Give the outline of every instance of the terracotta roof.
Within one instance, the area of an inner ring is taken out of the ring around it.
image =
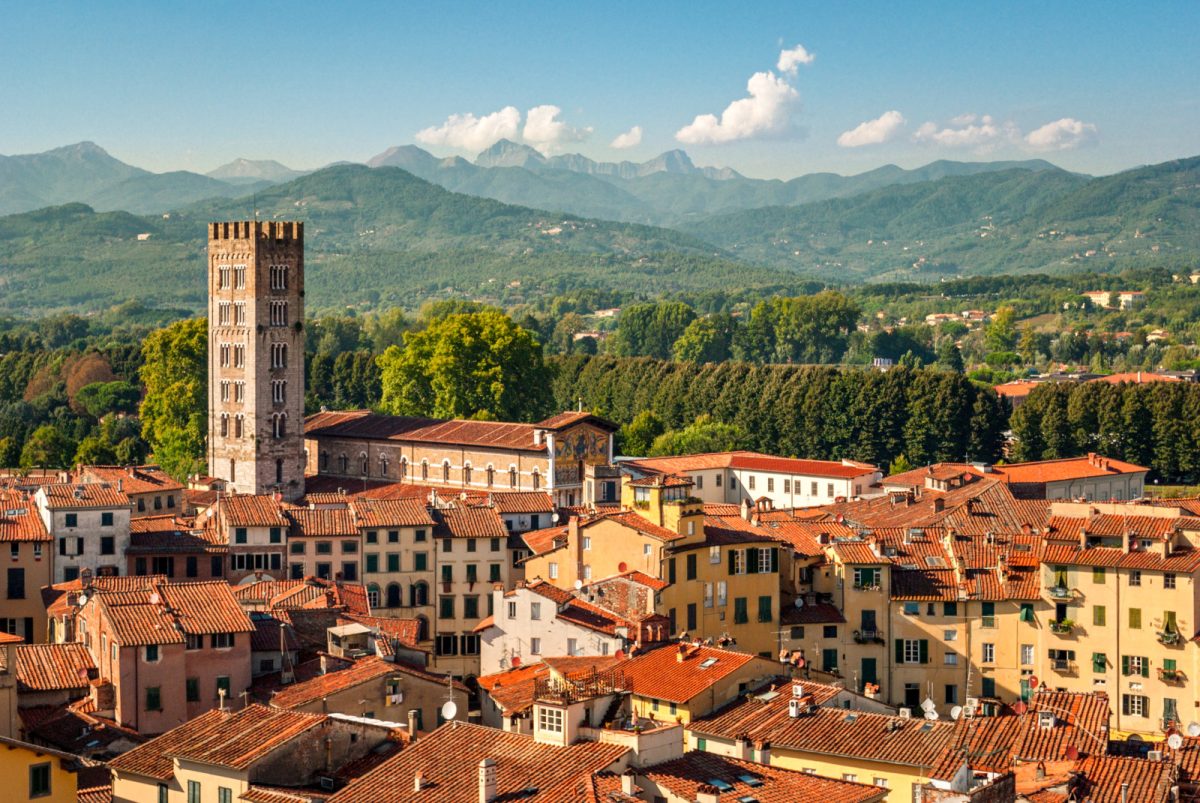
[[[440,537],[471,538],[508,537],[508,530],[496,509],[488,507],[464,506],[438,509],[435,514],[438,521],[434,534]]]
[[[96,677],[97,668],[89,652],[82,643],[63,643],[59,644],[33,644],[16,647],[16,673],[21,689],[32,692],[83,689],[88,687],[90,678]]]
[[[223,496],[219,498],[216,504],[219,516],[227,527],[288,527],[289,521],[283,514],[283,504],[270,495],[257,495],[241,494]]]
[[[112,627],[114,640],[124,647],[154,644],[183,643],[186,634],[241,633],[253,632],[254,626],[237,601],[230,586],[222,581],[162,583],[133,591],[98,590],[88,602],[98,606]]]
[[[108,483],[115,487],[120,480],[122,492],[139,496],[140,494],[183,490],[184,486],[157,466],[152,465],[134,466],[127,467],[95,465],[93,466],[81,466],[76,473],[83,481]]]
[[[389,662],[374,656],[356,660],[347,668],[329,672],[309,680],[287,686],[271,697],[271,706],[278,708],[292,709],[387,675],[402,674],[439,685],[446,685],[446,678],[400,661]],[[454,685],[457,690],[467,693],[466,687],[456,681]]]
[[[96,716],[91,707],[83,704],[90,703],[90,698],[83,698],[77,702],[64,706],[38,706],[18,709],[25,735],[41,743],[74,753],[100,756],[144,742],[145,738],[135,731],[109,719]]]
[[[504,492],[495,492],[491,494],[492,503],[501,514],[548,513],[554,513],[554,505],[548,494],[542,491],[508,491]]]
[[[594,581],[587,585],[593,585],[611,580],[615,578],[622,578],[647,587],[655,591],[660,591],[668,587],[670,583],[664,580],[653,577],[639,570],[630,570],[625,572],[616,574],[599,580]]]
[[[532,424],[466,420],[445,420],[383,415],[364,410],[318,413],[305,418],[305,437],[310,438],[330,437],[370,440],[384,440],[450,444],[526,451],[544,453],[547,447],[534,444],[534,432],[539,426]]]
[[[497,673],[481,676],[477,680],[480,688],[487,692],[495,703],[508,715],[520,714],[530,709],[534,703],[536,681],[550,676],[550,668],[544,663],[540,662]]]
[[[292,610],[304,608],[327,609],[365,615],[370,613],[365,586],[311,576],[296,580],[266,580],[233,587],[233,594],[240,603],[248,605],[260,604],[272,611]]]
[[[522,533],[521,537],[527,547],[536,555],[545,554],[566,544],[566,539],[569,529],[566,524]],[[562,539],[557,548],[554,543]]]
[[[14,491],[0,491],[0,542],[46,542],[52,539],[43,522],[33,501],[22,493]]]
[[[298,651],[301,646],[293,628],[287,627],[279,620],[269,615],[252,612],[250,618],[255,628],[251,636],[251,651],[258,652],[280,652],[281,646],[288,651]]]
[[[190,553],[228,553],[228,546],[216,530],[199,530],[194,532],[182,531],[164,531],[132,532],[129,545],[126,550],[127,554]]]
[[[285,515],[291,522],[289,537],[358,537],[359,533],[353,515],[349,509],[323,509],[304,509],[288,510]]]
[[[999,396],[1010,398],[1023,398],[1029,395],[1033,388],[1037,387],[1040,383],[1021,381],[1012,382],[995,385],[993,389]]]
[[[236,712],[211,710],[110,761],[109,766],[119,773],[127,773],[166,781],[172,779],[174,772],[173,761],[176,757],[239,770],[243,770],[285,745],[298,735],[322,724],[328,718],[323,715],[292,712],[251,704]]]
[[[876,553],[872,544],[864,540],[846,540],[835,542],[830,549],[842,564],[850,564],[882,565],[889,563],[887,559]]]
[[[755,659],[753,655],[702,646],[668,644],[633,657],[620,666],[634,694],[644,697],[679,703],[686,703],[728,675],[742,668]],[[686,650],[684,661],[678,661],[678,655],[680,647]]]
[[[378,617],[348,612],[339,616],[338,623],[342,624],[356,622],[370,628],[387,641],[397,641],[409,649],[418,649],[418,637],[422,625],[420,620],[415,618]],[[385,653],[392,654],[390,643]]]
[[[580,522],[580,528],[588,527],[602,520],[609,520],[616,521],[638,532],[663,541],[671,541],[683,538],[681,534],[658,525],[652,522],[633,511],[614,511],[600,514],[593,518]]]
[[[1171,761],[1150,761],[1146,759],[1103,755],[1089,755],[1077,764],[1076,769],[1082,776],[1081,782],[1083,798],[1093,803],[1122,803],[1127,800],[1150,803],[1164,803],[1174,799],[1171,791],[1176,782],[1178,770]]]
[[[831,624],[838,624],[847,622],[843,614],[836,606],[830,603],[818,603],[816,604],[806,604],[798,609],[793,603],[782,606],[780,621],[782,625]]]
[[[543,420],[534,425],[538,428],[558,431],[580,423],[587,422],[615,432],[620,427],[612,422],[586,411],[565,411]]]
[[[1116,373],[1095,378],[1087,381],[1110,383],[1108,384],[1128,383],[1139,384],[1157,382],[1176,382],[1181,381],[1179,377],[1170,375],[1150,372],[1137,371],[1133,372]]]
[[[1147,472],[1149,469],[1116,459],[1093,455],[1079,457],[998,465],[992,468],[993,473],[1000,476],[1004,482],[1011,484],[1035,484],[1085,478]]]
[[[789,714],[790,694],[780,694],[766,702],[754,697],[737,700],[714,714],[692,722],[688,727],[692,732],[732,739],[744,735],[755,741],[769,742],[778,749],[928,768],[936,766],[954,738],[954,724],[949,722],[932,722],[921,719],[907,719],[869,712],[819,707],[794,719]],[[803,683],[806,689],[814,684]]]
[[[196,530],[195,517],[179,516],[172,514],[133,517],[130,522],[130,533],[176,532]]]
[[[779,457],[753,451],[732,451],[728,452],[705,453],[672,457],[639,458],[628,462],[631,466],[661,473],[676,473],[719,468],[728,468],[810,476],[850,479],[874,472],[875,467],[864,464],[847,464],[837,461],[814,460]]]
[[[108,483],[59,483],[42,486],[39,492],[46,496],[46,506],[51,509],[129,507],[130,503],[128,496]]]
[[[661,789],[667,790],[676,798],[689,801],[696,800],[702,786],[713,786],[713,780],[724,782],[719,788],[721,800],[749,799],[763,803],[864,803],[885,800],[889,790],[880,787],[821,776],[732,758],[702,751],[689,751],[679,758],[642,769],[639,774]]]
[[[85,787],[81,786],[77,789],[76,796],[77,803],[110,803],[113,799],[113,794],[111,782],[105,784],[93,785]]]
[[[360,498],[353,499],[352,507],[359,527],[366,528],[407,527],[432,527],[435,523],[429,512],[427,505],[421,498],[385,499]]]
[[[580,796],[589,785],[588,776],[613,765],[629,751],[626,747],[586,741],[563,747],[536,743],[528,736],[460,722],[448,723],[404,749],[374,770],[354,781],[330,798],[330,803],[398,803],[418,798],[425,803],[460,803],[478,798],[478,764],[487,757],[497,763],[497,800],[530,800],[534,803],[572,803],[587,799]],[[427,784],[418,796],[413,793],[414,777],[419,770]]]
[[[315,799],[312,794],[258,785],[251,785],[237,798],[248,803],[309,803]]]

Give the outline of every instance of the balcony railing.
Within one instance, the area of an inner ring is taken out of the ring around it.
[[[1163,682],[1174,683],[1180,683],[1185,681],[1186,677],[1181,669],[1167,669],[1159,667],[1158,672],[1159,677]]]
[[[1068,659],[1052,659],[1052,667],[1055,672],[1062,674],[1074,674],[1077,670],[1077,666],[1075,662]]]
[[[622,670],[612,670],[597,672],[593,670],[557,678],[550,677],[536,679],[534,694],[536,700],[563,704],[567,704],[632,690]]]
[[[854,590],[863,591],[880,591],[882,588],[881,584],[877,582],[864,582],[862,583],[855,583],[853,586]]]
[[[1074,620],[1066,619],[1062,619],[1060,620],[1054,620],[1050,621],[1049,626],[1051,631],[1058,634],[1070,634],[1073,630],[1075,626]]]
[[[1165,631],[1157,633],[1157,637],[1161,644],[1171,646],[1181,644],[1183,640],[1182,635],[1177,631]]]
[[[1071,598],[1072,594],[1071,590],[1065,586],[1056,584],[1047,588],[1047,592],[1050,597],[1056,599],[1067,599]]]
[[[882,632],[878,630],[855,630],[853,636],[856,643],[860,644],[873,643],[884,644],[885,640]]]

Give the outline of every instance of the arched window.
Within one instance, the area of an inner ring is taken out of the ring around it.
[[[462,470],[463,481],[464,485],[470,485],[472,481],[472,467],[468,462]]]
[[[533,490],[540,490],[540,482],[541,478],[539,470],[535,468],[532,472],[531,477],[531,482]]]
[[[417,616],[416,618],[418,622],[418,641],[423,641],[428,639],[428,629],[429,627],[427,618],[423,616]]]
[[[410,605],[414,607],[424,606],[428,604],[428,586],[424,581],[420,581],[410,586]]]
[[[339,456],[339,463],[340,473],[344,474],[348,473],[348,456],[344,453]]]
[[[283,459],[276,459],[275,470],[276,475],[275,480],[276,484],[283,484]]]
[[[286,434],[286,413],[278,413],[272,415],[273,438],[278,439],[283,438]]]
[[[510,487],[514,489],[518,488],[518,473],[516,467],[510,465],[509,470],[509,477]]]
[[[222,414],[220,417],[220,437],[228,437],[229,431],[229,418],[227,414]]]
[[[451,466],[449,460],[443,462],[442,469],[442,481],[448,483],[450,480],[450,476]]]
[[[399,464],[398,468],[399,472],[399,480],[405,480],[407,473],[407,458],[402,457]]]
[[[319,456],[320,466],[320,471],[326,471],[328,468],[329,460],[329,456],[327,452],[321,452]]]
[[[429,466],[427,460],[422,460],[421,465],[421,477],[422,481],[427,481],[429,477]]]
[[[235,417],[234,437],[239,439],[243,437],[244,419],[243,415],[239,414]]]
[[[390,583],[387,587],[386,608],[393,608],[401,607],[402,603],[402,591],[401,586],[397,583]]]
[[[379,461],[380,463],[380,476],[384,478],[388,476],[389,461],[386,455],[380,455]]]
[[[494,485],[494,468],[490,463],[486,468],[486,484],[489,489]]]
[[[360,454],[360,472],[362,476],[369,476],[369,463],[367,454],[364,452]]]

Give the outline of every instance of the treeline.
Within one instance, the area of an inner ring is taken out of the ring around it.
[[[1185,382],[1158,382],[1145,384],[1086,382],[1082,383],[1045,383],[1035,388],[1011,416],[1014,460],[1032,460],[1071,457],[1093,452],[1151,468],[1158,479],[1170,482],[1195,483],[1200,480],[1200,384]]]
[[[994,394],[952,371],[899,367],[888,372],[815,366],[760,365],[738,362],[701,365],[642,358],[570,356],[550,359],[556,408],[569,409],[579,404],[625,426],[648,410],[670,430],[683,430],[706,414],[715,422],[736,425],[744,434],[743,447],[777,454],[826,459],[850,458],[885,466],[903,455],[908,463],[917,465],[939,461],[999,460],[1008,423],[1007,405]]]

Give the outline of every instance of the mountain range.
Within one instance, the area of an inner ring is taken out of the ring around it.
[[[96,146],[86,143],[33,156],[0,158],[0,198],[10,205],[59,204],[0,217],[0,311],[25,314],[60,309],[98,309],[130,299],[202,310],[204,297],[204,222],[215,219],[303,219],[307,223],[309,304],[313,309],[398,304],[414,308],[426,299],[457,296],[510,305],[589,286],[642,296],[755,288],[796,292],[815,286],[886,280],[931,281],[952,276],[1083,270],[1100,273],[1141,266],[1193,267],[1200,254],[1200,156],[1096,178],[1070,173],[1045,162],[987,163],[936,162],[913,171],[889,166],[851,177],[815,173],[786,182],[758,180],[697,167],[679,150],[645,163],[598,163],[579,156],[547,158],[521,145],[501,142],[473,161],[438,158],[414,146],[391,148],[364,165],[340,164],[310,172],[294,171],[276,162],[239,160],[204,176],[190,173],[153,174],[114,159]],[[644,224],[638,217],[668,221],[669,225]]]

